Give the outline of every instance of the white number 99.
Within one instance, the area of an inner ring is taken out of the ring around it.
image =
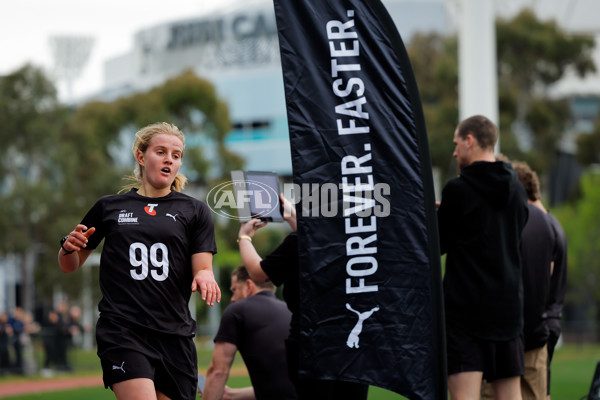
[[[129,254],[130,263],[134,268],[130,269],[130,274],[133,279],[138,280],[142,280],[148,277],[149,267],[153,267],[150,273],[153,279],[157,281],[164,281],[168,276],[169,272],[168,249],[163,243],[156,243],[152,245],[149,251],[144,243],[135,242],[130,245]]]

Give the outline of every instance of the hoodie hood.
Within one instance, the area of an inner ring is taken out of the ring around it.
[[[460,177],[482,195],[482,197],[496,208],[501,209],[507,206],[517,189],[516,185],[521,183],[517,179],[516,174],[510,164],[501,161],[491,162],[477,161],[462,169]]]

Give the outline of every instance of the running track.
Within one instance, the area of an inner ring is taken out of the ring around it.
[[[71,377],[63,377],[42,379],[10,381],[0,382],[0,399],[15,396],[27,394],[51,392],[52,391],[60,391],[85,387],[103,387],[103,383],[101,375],[95,376]],[[248,376],[246,368],[242,366],[240,367],[233,367],[230,372],[230,377],[239,376]],[[206,371],[200,371],[202,374]]]
[[[26,394],[50,392],[51,391],[59,391],[79,388],[82,387],[89,387],[98,386],[103,387],[102,376],[88,376],[84,377],[66,377],[46,379],[26,380],[22,380],[11,382],[0,382],[0,398],[4,398],[14,396]]]

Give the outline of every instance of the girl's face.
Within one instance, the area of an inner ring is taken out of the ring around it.
[[[137,156],[137,162],[144,168],[143,181],[158,189],[170,188],[182,164],[183,147],[183,143],[177,136],[169,134],[157,134],[151,141],[145,153],[138,151]]]

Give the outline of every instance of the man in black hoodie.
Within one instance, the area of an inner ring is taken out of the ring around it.
[[[496,399],[521,400],[519,381],[524,369],[522,332],[523,328],[523,291],[519,247],[521,233],[528,217],[526,193],[510,164],[496,160],[494,150],[498,135],[496,127],[488,118],[478,115],[464,120],[458,126],[454,135],[455,148],[453,156],[457,159],[460,175],[447,183],[443,190],[438,213],[441,253],[447,254],[444,287],[448,359],[448,383],[451,399],[479,399],[482,377],[492,384]]]

